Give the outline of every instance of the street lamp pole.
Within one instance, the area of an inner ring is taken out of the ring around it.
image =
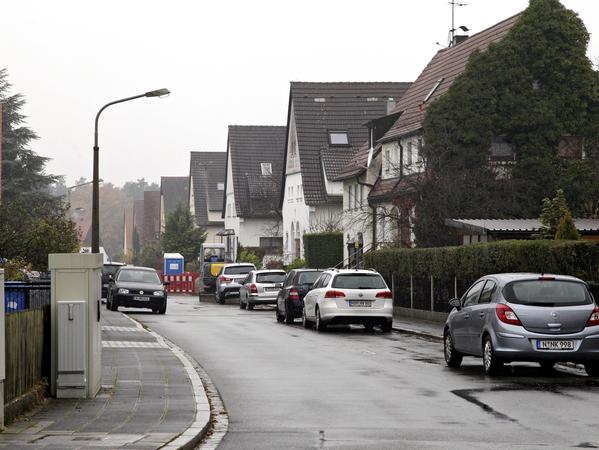
[[[92,253],[99,253],[99,157],[98,134],[98,124],[101,113],[108,107],[112,105],[125,102],[144,97],[162,97],[171,94],[168,89],[164,88],[110,102],[104,105],[98,112],[95,118],[93,157],[93,178],[92,182],[93,186],[92,201]]]

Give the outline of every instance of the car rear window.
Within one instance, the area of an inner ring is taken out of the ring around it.
[[[579,282],[560,280],[524,280],[512,282],[506,285],[503,291],[504,296],[508,302],[513,303],[527,305],[552,307],[557,306],[569,306],[582,305],[592,303],[592,300],[585,285]]]
[[[285,280],[286,274],[283,272],[279,273],[260,273],[256,274],[256,282],[259,283],[281,283]]]
[[[298,280],[298,284],[308,284],[312,285],[321,274],[323,272],[319,271],[311,271],[309,272],[300,272]]]
[[[372,274],[341,274],[336,276],[332,283],[332,287],[350,289],[385,289],[387,288],[384,281],[380,275]]]
[[[251,271],[256,269],[252,266],[233,266],[229,267],[225,267],[224,272],[225,274],[234,275],[245,275],[249,273]]]

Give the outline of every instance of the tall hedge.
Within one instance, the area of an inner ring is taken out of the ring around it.
[[[308,267],[315,268],[326,268],[335,266],[343,260],[343,232],[323,232],[321,233],[308,233],[304,234],[303,239],[305,254],[305,258]]]
[[[403,275],[412,275],[416,277],[431,276],[443,278],[450,277],[473,280],[486,274],[508,272],[522,272],[549,273],[573,275],[586,281],[599,282],[599,243],[580,241],[533,240],[531,241],[507,241],[451,247],[408,249],[388,249],[365,253],[365,266],[377,269],[385,278],[390,279],[392,272]]]

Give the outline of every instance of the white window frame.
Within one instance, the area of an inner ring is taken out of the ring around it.
[[[264,162],[259,164],[261,164],[261,172],[262,176],[272,176],[272,163],[269,162],[265,163]]]

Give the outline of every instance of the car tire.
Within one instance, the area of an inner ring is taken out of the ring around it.
[[[288,305],[286,305],[283,317],[284,318],[284,322],[289,325],[294,323],[294,318],[293,314],[290,313]]]
[[[220,304],[225,304],[225,294],[215,293],[217,303]]]
[[[326,330],[327,326],[321,318],[319,309],[317,307],[316,310],[316,322],[315,327],[316,331],[320,332],[324,332]]]
[[[585,371],[586,371],[588,376],[593,377],[599,377],[599,361],[588,361],[584,363]]]
[[[384,333],[390,333],[392,330],[392,326],[393,322],[390,320],[385,323],[381,325],[381,331]]]
[[[312,324],[311,323],[307,318],[306,316],[305,307],[302,310],[302,323],[303,327],[307,329],[311,328]]]
[[[540,361],[539,364],[541,371],[546,372],[551,372],[553,369],[556,363],[555,361]]]
[[[246,305],[241,299],[240,297],[239,304],[240,309],[246,310],[244,309],[246,309]]]
[[[254,304],[252,304],[248,299],[247,308],[249,310],[253,310],[254,308]]]
[[[456,350],[453,343],[453,339],[448,329],[444,334],[444,358],[447,366],[453,368],[459,368],[463,360],[463,355]]]
[[[117,301],[113,298],[110,303],[110,310],[113,311],[118,311],[118,305]]]
[[[278,307],[278,303],[275,307],[276,322],[281,323],[284,321],[284,317],[282,314],[281,315]]]
[[[106,303],[106,309],[109,310],[110,310],[110,303],[111,303],[109,298],[107,296]]]
[[[499,373],[503,367],[503,363],[495,354],[491,338],[488,335],[483,342],[483,365],[484,371],[486,375],[495,375]]]

